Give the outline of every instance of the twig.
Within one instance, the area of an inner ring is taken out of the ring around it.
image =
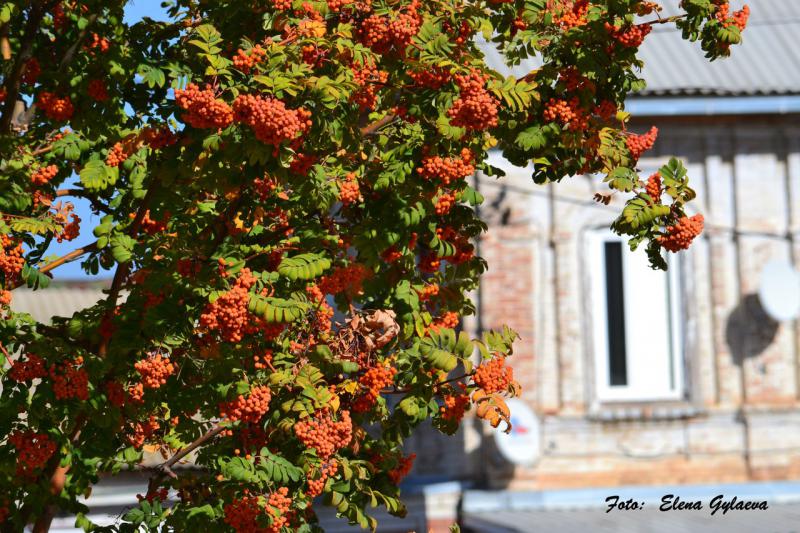
[[[86,246],[77,249],[45,265],[39,269],[39,272],[46,273],[68,262],[72,261],[85,254],[95,251],[97,248],[97,241]],[[24,284],[20,281],[12,287],[12,290],[18,288]]]
[[[196,449],[202,446],[220,433],[225,429],[222,425],[218,424],[191,443],[177,452],[165,462],[154,468],[156,472],[150,480],[148,484],[148,493],[152,493],[157,489],[160,482],[165,476],[174,478],[177,477],[172,468],[175,464]]]
[[[397,116],[390,114],[375,122],[364,127],[360,131],[362,136],[368,136],[373,134],[382,127],[392,122]]]

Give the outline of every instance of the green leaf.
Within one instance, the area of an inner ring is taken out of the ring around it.
[[[241,481],[251,483],[259,483],[260,477],[256,474],[254,464],[241,457],[233,457],[228,460],[220,459],[222,464],[221,472],[224,477],[233,481]]]
[[[88,190],[93,191],[100,191],[106,189],[111,181],[111,174],[110,169],[102,160],[91,160],[85,164],[79,175],[81,184]]]
[[[127,263],[132,259],[134,246],[136,245],[136,240],[129,236],[124,234],[115,234],[110,238],[111,252],[114,260],[120,263]]]
[[[608,183],[611,188],[619,191],[628,192],[632,191],[639,178],[632,169],[624,167],[617,167],[603,180]]]
[[[287,460],[279,456],[272,453],[267,447],[261,449],[259,456],[260,460],[256,468],[263,480],[280,484],[286,484],[300,480],[304,475],[304,471]]]
[[[515,143],[521,148],[525,150],[538,150],[544,147],[547,143],[547,137],[542,126],[536,125],[528,128],[518,134]]]
[[[38,235],[44,235],[48,233],[59,231],[62,227],[49,217],[44,219],[32,218],[15,218],[8,224],[14,231],[22,233],[30,233]]]
[[[278,271],[281,275],[286,277],[293,281],[298,280],[310,280],[319,276],[331,266],[331,260],[321,254],[306,253],[283,259],[278,267]]]

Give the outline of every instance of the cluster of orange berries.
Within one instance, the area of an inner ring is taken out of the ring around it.
[[[249,74],[252,68],[264,60],[267,53],[265,49],[259,44],[257,44],[250,49],[246,51],[242,49],[238,49],[236,54],[233,58],[233,62],[234,66],[245,74]]]
[[[106,165],[112,167],[116,167],[123,163],[130,155],[121,142],[116,142],[107,155],[106,160]]]
[[[657,171],[649,177],[645,187],[645,192],[652,198],[653,202],[657,203],[661,203],[662,187],[662,180],[660,175]]]
[[[161,126],[159,127],[147,127],[141,131],[140,137],[142,141],[150,146],[153,150],[157,150],[175,144],[179,137],[170,130],[168,126]]]
[[[282,487],[271,494],[267,501],[268,511],[272,518],[272,523],[267,531],[270,533],[279,533],[283,527],[287,525],[291,516],[290,510],[292,501],[288,494],[289,492],[287,487]]]
[[[307,482],[308,488],[305,494],[310,498],[314,498],[323,493],[326,481],[331,477],[335,476],[338,471],[339,465],[335,459],[332,459],[320,467],[320,477],[316,479],[311,479],[310,472],[307,478]]]
[[[352,438],[352,423],[349,411],[345,410],[340,411],[340,420],[335,421],[326,409],[319,412],[313,417],[298,421],[294,426],[295,433],[302,443],[308,448],[313,448],[321,459],[326,460],[342,448],[348,445]]]
[[[92,33],[91,39],[86,43],[85,48],[93,52],[98,51],[101,53],[106,53],[110,48],[110,43],[108,39],[104,37],[100,37],[97,33]]]
[[[46,434],[29,431],[17,431],[11,434],[8,438],[9,443],[17,450],[17,459],[16,472],[18,476],[29,478],[34,476],[36,471],[44,467],[56,450],[57,446]]]
[[[358,397],[353,406],[354,412],[368,412],[376,402],[381,393],[384,388],[392,384],[397,371],[394,367],[388,364],[378,364],[369,368],[358,380],[359,384],[367,389],[363,394]]]
[[[165,231],[167,228],[167,224],[171,216],[169,212],[164,212],[160,220],[154,220],[150,215],[150,210],[146,210],[141,220],[141,229],[150,236]],[[131,218],[135,218],[135,214],[130,214]]]
[[[570,2],[565,2],[562,0],[557,0],[552,9],[552,19],[554,23],[559,25],[562,29],[567,30],[587,24],[587,16],[589,4],[589,0],[577,0]]]
[[[51,180],[57,175],[59,170],[56,165],[50,165],[41,167],[34,171],[31,177],[31,182],[35,185],[39,186],[47,184]]]
[[[44,360],[35,354],[27,354],[26,360],[19,360],[13,363],[8,373],[9,377],[13,380],[19,382],[27,382],[46,377],[47,373],[44,364]]]
[[[253,356],[253,362],[254,368],[258,370],[262,370],[270,367],[272,360],[273,355],[271,350],[267,349],[263,354],[259,355],[257,354]]]
[[[398,485],[408,474],[413,466],[413,463],[416,457],[416,453],[413,453],[408,456],[399,458],[397,466],[388,472],[388,476],[395,485]]]
[[[457,328],[460,318],[458,313],[452,311],[448,311],[433,321],[429,327],[430,330],[435,331],[441,328],[452,329]]]
[[[691,217],[681,217],[677,223],[666,228],[666,234],[658,237],[659,244],[670,252],[676,252],[687,249],[691,243],[702,231],[704,227],[704,218],[702,214],[698,214]]]
[[[50,92],[44,91],[38,96],[37,105],[49,119],[56,121],[67,121],[74,115],[74,107],[69,96],[59,97]]]
[[[392,263],[398,260],[403,256],[403,252],[397,247],[399,246],[395,244],[386,249],[381,253],[381,257],[384,261],[388,263]],[[413,251],[416,246],[417,237],[417,233],[412,233],[407,246],[408,249]]]
[[[451,81],[452,77],[450,72],[440,67],[433,67],[431,68],[419,71],[407,71],[408,76],[410,77],[417,86],[432,89],[439,89],[443,86]]]
[[[594,113],[602,118],[607,120],[613,118],[617,113],[617,107],[615,103],[611,101],[607,100],[603,100],[599,105],[595,106]]]
[[[399,250],[396,245],[393,245],[381,252],[381,258],[387,263],[392,263],[398,260],[403,256],[403,252]]]
[[[413,0],[406,8],[405,12],[400,12],[393,18],[387,15],[380,15],[374,14],[364,19],[359,28],[359,34],[361,42],[379,54],[384,54],[393,49],[398,53],[402,54],[413,38],[418,32],[421,25],[421,18],[417,10],[420,5],[419,0]]]
[[[65,400],[73,398],[84,401],[88,400],[88,386],[89,382],[87,373],[83,368],[79,368],[83,363],[83,358],[79,356],[72,361],[66,361],[59,368],[54,364],[49,367],[50,376],[53,381],[53,389],[56,399]]]
[[[322,291],[315,283],[306,288],[306,292],[309,298],[315,304],[314,317],[314,327],[317,332],[326,333],[330,331],[332,326],[331,320],[334,314],[333,308],[328,304]]]
[[[253,334],[258,330],[257,325],[248,312],[249,294],[249,289],[255,284],[256,280],[249,269],[244,268],[240,273],[234,286],[228,291],[219,296],[217,300],[207,305],[200,317],[200,325],[206,330],[219,330],[221,337],[228,342],[239,342],[248,334]]]
[[[234,421],[239,420],[246,423],[257,423],[268,411],[271,398],[271,392],[268,386],[256,386],[251,389],[247,397],[240,395],[233,401],[220,404],[220,416]]]
[[[654,125],[647,133],[640,135],[633,134],[628,136],[626,140],[626,145],[633,159],[637,161],[642,154],[653,147],[657,138],[658,130]]]
[[[463,148],[460,153],[460,157],[449,157],[443,158],[439,156],[432,156],[426,157],[422,160],[421,165],[417,170],[420,175],[427,179],[438,179],[445,187],[456,180],[462,179],[474,173],[475,169],[473,164],[474,158],[472,153],[468,148]]]
[[[236,499],[224,506],[224,521],[238,533],[247,533],[262,532],[266,530],[259,523],[258,518],[264,511],[257,496],[243,496],[242,498]]]
[[[136,362],[134,367],[141,376],[141,381],[145,388],[156,389],[165,384],[167,379],[175,373],[175,367],[170,359],[159,354],[154,354],[145,359]]]
[[[498,122],[498,100],[487,91],[485,87],[488,78],[473,68],[468,75],[456,75],[455,79],[461,93],[447,112],[453,126],[476,130],[485,130],[496,126]]]
[[[439,270],[441,265],[441,261],[438,257],[435,252],[426,252],[420,256],[418,267],[421,271],[427,273],[434,273]]]
[[[744,5],[742,9],[734,12],[731,16],[728,0],[723,0],[723,3],[719,4],[715,15],[716,19],[726,28],[727,28],[734,24],[741,32],[745,29],[750,13],[750,9],[748,5]]]
[[[454,228],[447,226],[436,228],[436,233],[438,240],[447,241],[453,244],[456,248],[455,254],[442,258],[453,264],[459,264],[471,259],[474,255],[474,248],[466,235],[461,234]]]
[[[0,271],[4,274],[6,286],[12,285],[24,265],[23,250],[21,242],[14,242],[10,236],[3,234],[0,238]]]
[[[208,84],[202,91],[197,84],[188,84],[185,89],[178,89],[174,90],[176,104],[186,111],[181,117],[182,121],[196,128],[202,129],[204,128],[219,129],[227,127],[233,120],[234,113],[232,108],[224,101],[216,98],[215,93]]]
[[[449,192],[444,192],[438,196],[434,205],[434,209],[436,214],[440,216],[443,216],[448,214],[456,202],[456,198],[454,193]]]
[[[30,85],[34,85],[36,81],[41,73],[41,67],[39,61],[35,58],[30,58],[25,64],[23,69],[21,82]]]
[[[138,494],[136,495],[138,502],[146,501],[152,504],[154,501],[158,501],[163,502],[167,500],[169,492],[168,488],[163,487],[149,491],[144,495]]]
[[[319,67],[328,54],[327,51],[313,44],[303,45],[301,49],[302,55],[302,61],[312,67]]]
[[[581,74],[577,68],[573,67],[562,68],[559,73],[560,83],[563,83],[567,91],[571,92],[581,90],[587,90],[593,93],[596,91],[595,84],[590,80]]]
[[[353,74],[354,81],[360,89],[354,93],[351,98],[356,103],[357,103],[362,111],[375,109],[377,101],[377,94],[380,86],[386,83],[389,76],[388,72],[378,69],[372,60],[362,63],[355,63],[350,67]]]
[[[440,416],[445,420],[449,421],[460,422],[463,418],[464,414],[469,403],[469,397],[466,393],[466,388],[463,383],[459,383],[461,389],[447,394],[443,395],[443,404],[439,409]]]
[[[581,107],[578,97],[574,97],[569,100],[552,98],[548,101],[543,112],[543,118],[549,122],[558,122],[566,127],[567,130],[574,131],[581,131],[586,129],[588,118]]]
[[[224,506],[224,521],[238,533],[279,533],[288,523],[291,516],[290,509],[292,501],[288,496],[288,488],[282,487],[275,492],[271,494],[266,503],[266,507],[262,505],[261,497],[245,495]],[[271,523],[267,528],[261,525],[259,518],[263,515],[265,510],[271,518]]]
[[[473,378],[476,385],[488,394],[499,392],[506,390],[513,381],[513,369],[505,365],[505,358],[501,356],[494,358],[488,362],[482,363],[475,371]]]
[[[631,25],[624,28],[617,28],[609,23],[605,23],[605,27],[609,34],[620,44],[625,47],[632,48],[640,47],[645,37],[652,31],[652,24],[647,24]]]
[[[439,285],[434,283],[433,284],[425,285],[422,289],[418,291],[419,300],[424,302],[429,300],[439,294]]]
[[[149,439],[160,429],[160,425],[155,415],[150,415],[147,421],[141,422],[136,422],[133,426],[133,433],[127,436],[128,441],[135,449],[141,449],[145,442]]]
[[[363,281],[370,276],[371,270],[363,264],[357,263],[353,263],[345,267],[336,268],[330,275],[323,276],[318,283],[320,290],[325,294],[337,294],[345,292],[349,294],[356,294],[360,292],[362,288]]]
[[[111,404],[116,407],[122,407],[126,403],[127,395],[123,386],[118,381],[110,381],[105,384],[105,392],[108,399]]]
[[[272,3],[275,9],[282,10],[286,10],[291,9],[292,5],[292,0],[272,0]]]
[[[94,79],[89,82],[87,89],[87,94],[93,99],[100,102],[104,102],[110,98],[107,87],[104,81],[99,79]]]
[[[257,139],[266,144],[277,146],[283,142],[293,140],[300,134],[308,130],[312,125],[310,111],[301,108],[293,110],[287,108],[283,101],[270,97],[265,98],[259,95],[239,95],[234,102],[233,109],[236,120],[250,126],[254,131]]]
[[[354,173],[349,173],[345,176],[345,180],[339,183],[339,198],[342,204],[346,206],[358,202],[361,196],[359,184]]]

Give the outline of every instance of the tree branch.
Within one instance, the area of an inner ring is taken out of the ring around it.
[[[129,262],[118,265],[114,276],[107,301],[109,306],[105,313],[105,318],[108,319],[112,314],[117,302],[122,285],[130,270],[130,260]],[[129,235],[135,236],[141,227],[149,203],[156,188],[156,184],[151,184],[146,193],[131,225],[127,231]],[[104,337],[101,342],[98,348],[98,356],[102,358],[106,358],[110,337]]]
[[[155,468],[155,474],[150,480],[148,484],[148,493],[153,493],[157,489],[160,482],[165,476],[172,477],[177,477],[171,468],[177,463],[193,451],[202,446],[222,432],[226,428],[218,424],[204,434],[188,445],[177,452],[165,462]]]
[[[97,241],[84,247],[79,248],[45,265],[38,270],[42,273],[46,273],[68,262],[72,261],[85,254],[95,251],[97,248]],[[10,289],[16,289],[24,284],[20,281]]]
[[[382,127],[392,122],[397,116],[390,114],[375,122],[364,127],[360,131],[363,136],[368,136],[373,134]]]

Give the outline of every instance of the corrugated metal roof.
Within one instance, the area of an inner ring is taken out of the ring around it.
[[[688,43],[681,38],[680,32],[670,25],[656,26],[640,48],[640,56],[645,64],[642,74],[648,88],[639,95],[781,95],[800,94],[800,48],[796,43],[796,37],[800,32],[800,0],[750,0],[751,16],[741,44],[733,48],[731,57],[709,63],[697,43]],[[487,44],[483,48],[490,66],[503,73],[521,77],[541,64],[534,59],[509,69],[504,63],[501,54]],[[677,7],[678,0],[667,0],[662,16],[669,16],[680,12]],[[744,2],[740,0],[732,2],[734,8],[740,7]]]
[[[73,283],[63,286],[56,286],[43,290],[34,291],[24,288],[13,290],[11,307],[13,311],[30,313],[37,321],[48,323],[54,316],[70,317],[77,311],[92,306],[99,300],[107,297],[102,291],[104,285],[81,283]]]

